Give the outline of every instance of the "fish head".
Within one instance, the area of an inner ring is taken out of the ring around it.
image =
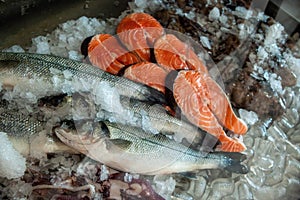
[[[103,127],[103,125],[101,122],[85,121],[83,122],[77,122],[71,125],[64,123],[60,126],[54,128],[54,132],[59,139],[64,143],[69,146],[79,151],[84,154],[88,154],[88,152],[89,152],[105,140],[106,131]]]

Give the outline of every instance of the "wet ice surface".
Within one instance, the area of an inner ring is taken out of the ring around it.
[[[277,76],[263,69],[260,65],[271,55],[277,55],[285,59],[289,66],[299,78],[300,74],[300,59],[294,57],[288,52],[282,52],[276,44],[282,43],[283,27],[276,22],[267,32],[266,36],[256,35],[256,37],[265,39],[264,44],[257,49],[257,55],[249,55],[249,60],[257,65],[255,69],[255,77],[265,79],[271,82],[271,87],[277,94],[281,96],[286,113],[269,126],[268,119],[261,120],[254,112],[240,109],[239,113],[249,126],[249,131],[244,137],[244,141],[247,147],[246,153],[248,157],[247,162],[250,169],[249,173],[245,175],[231,174],[217,170],[204,170],[190,176],[180,175],[157,176],[148,178],[153,181],[152,185],[160,195],[167,199],[175,198],[188,200],[193,199],[299,199],[300,183],[299,179],[300,169],[300,138],[299,134],[300,124],[299,118],[300,106],[300,83],[298,78],[296,87],[283,89],[280,80]],[[81,42],[84,38],[99,32],[114,32],[106,22],[82,17],[77,20],[70,21],[61,25],[53,33],[35,38],[29,52],[51,54],[67,57],[76,60],[82,59],[79,49]],[[109,102],[118,99],[115,93],[106,93],[99,88],[94,93],[94,98],[99,100],[98,104],[113,112],[121,112],[123,107],[117,103],[113,108]],[[137,0],[130,3],[131,9],[137,11],[149,11],[148,6],[153,10],[166,6],[162,1],[147,1]],[[59,78],[54,73],[63,73],[64,81],[71,75],[67,72],[54,72],[53,83],[60,87],[67,92],[74,83],[64,82]],[[218,20],[223,24],[227,23],[227,18],[218,8],[214,7],[209,14],[208,19],[212,21]],[[91,170],[95,166],[92,164],[83,166],[79,163],[72,162],[72,166],[79,175],[86,175],[87,168]],[[233,12],[233,14],[244,19],[252,18],[253,12],[240,7]],[[253,31],[253,27],[246,25],[240,25],[238,30],[241,38],[245,37]],[[129,111],[124,111],[125,115],[119,115],[126,118],[115,119],[109,118],[116,115],[106,116],[110,121],[127,119],[132,117]],[[101,166],[100,179],[105,180],[108,172],[106,167]],[[193,18],[194,13],[184,13],[177,7],[178,14]],[[23,52],[22,48],[15,46],[8,51]],[[25,183],[20,182],[15,186],[19,188],[29,188]],[[28,98],[32,95],[20,93],[25,98],[34,102],[34,98]],[[206,38],[202,38],[202,44],[210,45]],[[96,116],[103,118],[103,113],[97,111]],[[115,24],[119,19],[110,19],[110,23]],[[111,97],[106,99],[98,98],[97,95]],[[60,165],[70,166],[70,160]],[[52,180],[57,184],[62,180]],[[90,85],[87,89],[95,88]]]

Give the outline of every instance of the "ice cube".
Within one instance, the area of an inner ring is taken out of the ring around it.
[[[24,173],[26,169],[26,160],[20,153],[15,150],[8,138],[6,133],[0,132],[0,147],[1,145],[0,152],[0,175],[1,177],[5,177],[9,179],[18,178],[24,175]]]
[[[297,141],[295,141],[295,138],[291,137],[290,140],[292,141],[287,140],[285,141],[286,143],[286,152],[297,159],[300,160],[300,149],[299,144],[294,144],[291,142],[297,143],[295,142],[300,143],[300,135],[298,134],[293,134],[296,136],[298,136]],[[296,132],[298,133],[298,131]]]
[[[175,190],[172,194],[172,200],[174,199],[175,200],[194,200],[193,196],[192,195],[187,193],[188,192],[182,191],[177,191],[175,188]]]
[[[71,79],[73,75],[73,73],[72,72],[68,70],[64,70],[63,73],[65,79]]]
[[[105,24],[99,22],[99,20],[95,18],[90,18],[89,23],[89,24],[95,28],[95,27],[104,26]],[[103,21],[104,23],[106,22],[104,21]]]
[[[270,155],[268,156],[276,155],[274,154],[279,152],[274,149],[275,145],[272,141],[264,140],[260,138],[255,138],[253,149],[255,149],[256,152],[255,153],[256,156],[263,156]]]
[[[222,24],[226,26],[227,25],[228,27],[227,20],[228,22],[228,17],[225,15],[221,15],[219,18],[219,20]]]
[[[264,48],[265,47],[259,46],[257,50],[257,55],[260,60],[260,61],[264,61],[268,56],[268,54]]]
[[[300,164],[300,162],[291,156],[287,156],[286,158],[286,162],[285,166],[286,166],[285,172],[284,174],[289,176],[291,177],[295,177],[299,176]]]
[[[155,191],[160,195],[166,199],[171,199],[171,195],[175,189],[176,183],[172,176],[162,175],[156,175],[155,177],[154,175],[153,181],[155,185],[154,186]]]
[[[78,42],[77,38],[73,37],[75,36],[71,36],[67,38],[67,42],[68,46],[67,49],[71,50],[76,49],[77,44],[78,46]]]
[[[273,90],[274,91],[280,93],[278,94],[283,94],[283,90],[281,82],[281,78],[274,73],[271,73],[269,77],[269,79],[270,85]]]
[[[286,188],[279,184],[273,187],[269,187],[265,186],[260,188],[257,190],[253,190],[253,199],[266,199],[266,198],[271,200],[282,199],[286,199],[284,198],[286,195]]]
[[[277,148],[276,150],[284,152],[286,151],[286,145],[283,141],[287,140],[287,137],[285,133],[280,127],[278,123],[274,123],[268,130],[268,138],[271,142],[272,140],[276,149]]]
[[[197,180],[193,181],[195,182],[194,187],[193,195],[194,193],[195,195],[195,199],[201,199],[201,198],[204,193],[206,188],[207,182],[205,178],[201,176],[198,176]]]
[[[235,183],[235,187],[237,191],[238,199],[253,199],[252,193],[250,188],[248,184],[243,181],[239,181]]]
[[[264,43],[265,46],[269,46],[273,44],[276,44],[276,40],[280,38],[281,38],[282,34],[282,32],[284,29],[284,28],[281,24],[277,23],[276,23],[272,25],[271,25],[267,31]]]
[[[66,34],[62,33],[58,35],[59,42],[61,42],[66,43],[67,39],[67,38]]]
[[[208,20],[215,21],[213,20],[218,20],[220,16],[220,10],[216,7],[214,7],[210,12],[208,18],[210,19]]]
[[[50,48],[48,42],[39,42],[36,46],[37,48],[36,53],[41,54],[50,54]]]
[[[147,4],[147,0],[135,0],[135,2],[134,0],[135,4],[138,8],[142,8],[142,9],[146,8]]]
[[[256,163],[259,169],[260,169],[265,172],[273,170],[274,165],[274,161],[268,156],[258,156],[256,159]]]
[[[144,131],[149,132],[154,134],[158,134],[160,132],[154,128],[153,128],[150,118],[147,113],[146,111],[142,110],[140,114],[142,115],[142,127]]]
[[[216,193],[215,195],[219,197],[223,197],[232,194],[234,190],[234,181],[230,178],[217,178],[219,179],[215,179],[212,183],[212,190],[215,191],[216,191]]]
[[[200,40],[203,46],[209,49],[211,49],[211,46],[208,38],[204,36],[200,36]]]
[[[252,17],[253,11],[249,9],[249,10],[244,7],[239,6],[235,8],[235,11],[233,11],[233,14],[241,18],[246,19],[250,19],[248,18]]]
[[[251,111],[248,111],[243,109],[239,109],[238,111],[240,116],[246,123],[250,125],[254,125],[258,120],[258,116],[255,112]]]
[[[271,170],[271,173],[267,174],[266,177],[265,181],[265,185],[270,186],[271,186],[275,185],[279,183],[283,180],[283,176],[285,167],[285,156],[282,156],[281,153],[277,153],[273,158],[274,164],[273,170]]]
[[[85,16],[83,16],[77,19],[75,24],[76,24],[75,28],[76,27],[80,29],[82,27],[87,26],[85,25],[89,23],[89,19]]]
[[[300,182],[299,178],[292,178],[288,178],[287,182],[287,186],[283,186],[286,187],[286,193],[287,199],[297,199],[299,200],[300,198],[299,187],[300,189]],[[298,177],[299,177],[299,171],[298,173]]]
[[[106,166],[105,165],[101,165],[101,169],[100,180],[102,181],[107,180],[109,176],[109,172]]]
[[[284,120],[285,120],[287,124],[288,122],[287,128],[291,129],[292,128],[299,122],[299,114],[296,108],[291,108],[293,109],[287,109],[283,116],[281,121]]]
[[[69,58],[73,60],[80,61],[84,58],[83,57],[78,51],[71,50],[70,52],[69,50],[68,56],[69,54]]]
[[[247,183],[253,187],[253,188],[257,188],[257,189],[262,186],[263,186],[263,185],[265,181],[265,175],[263,171],[258,168],[254,166],[251,166],[250,169],[250,171],[244,176],[247,181]]]
[[[22,46],[17,45],[14,45],[8,48],[3,50],[3,52],[15,52],[22,53],[26,51],[21,47]]]

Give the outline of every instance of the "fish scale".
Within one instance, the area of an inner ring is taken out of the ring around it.
[[[9,135],[13,135],[26,136],[26,137],[32,135],[36,133],[42,129],[43,123],[34,119],[28,118],[24,116],[21,114],[13,114],[9,112],[9,113],[0,109],[0,131],[2,131],[8,133]]]

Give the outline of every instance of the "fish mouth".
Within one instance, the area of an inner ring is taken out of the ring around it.
[[[98,142],[103,138],[99,135],[98,134],[97,129],[96,129],[92,131],[84,131],[80,128],[72,127],[67,126],[66,124],[62,124],[61,126],[58,126],[54,128],[54,132],[58,138],[66,144],[73,147],[84,147],[84,146],[93,144]]]

